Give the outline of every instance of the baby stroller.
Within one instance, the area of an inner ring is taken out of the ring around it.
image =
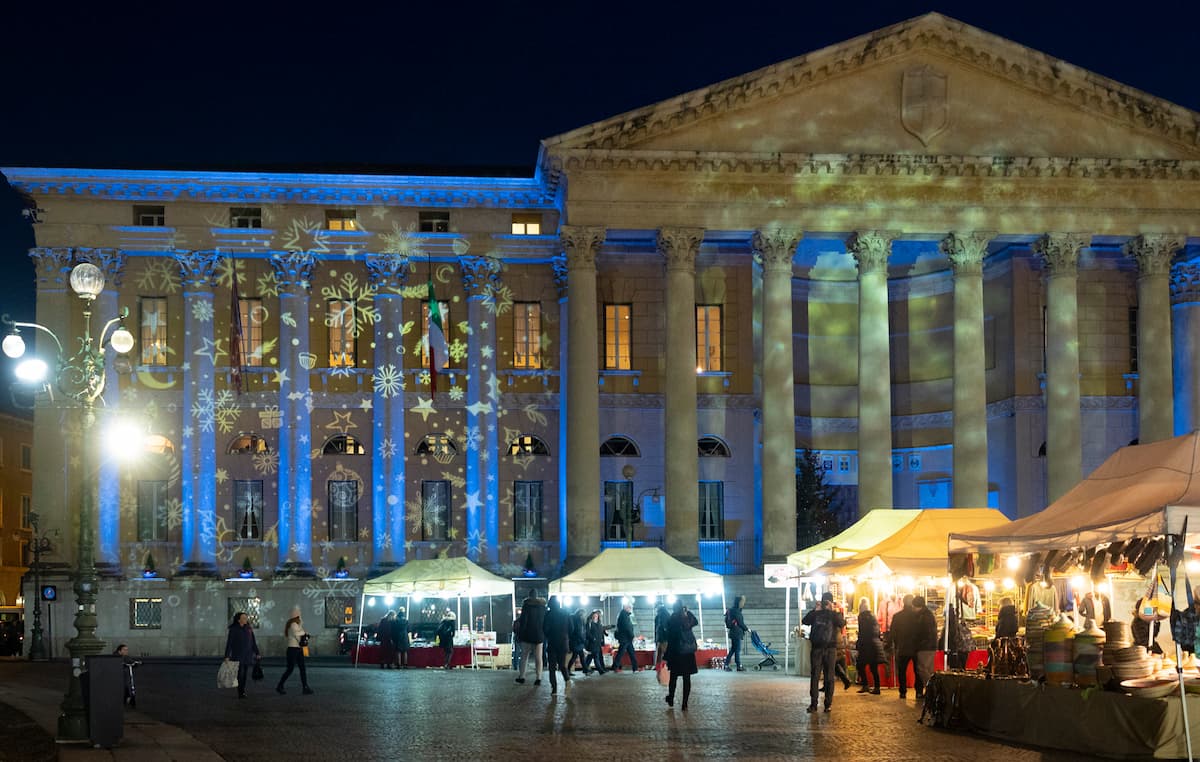
[[[760,670],[765,667],[770,667],[775,670],[779,670],[779,666],[775,658],[779,651],[771,649],[771,643],[764,643],[757,632],[751,629],[750,633],[752,644],[765,658],[753,667],[756,670]]]

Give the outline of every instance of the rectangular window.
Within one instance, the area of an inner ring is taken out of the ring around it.
[[[699,485],[699,540],[724,540],[723,504],[723,482],[717,481],[701,481]]]
[[[449,232],[450,222],[450,215],[448,211],[423,211],[419,213],[419,232],[426,233],[442,233]]]
[[[168,365],[167,338],[167,299],[163,297],[139,297],[140,318],[141,366],[162,366]]]
[[[445,540],[449,538],[450,515],[450,482],[445,480],[427,480],[422,482],[422,540]]]
[[[235,207],[230,209],[230,227],[235,228],[251,228],[255,229],[262,228],[263,219],[261,207]]]
[[[356,363],[355,352],[356,348],[352,330],[354,317],[355,303],[349,300],[328,300],[327,305],[327,312],[325,321],[328,331],[329,355],[329,368],[345,367],[355,367]]]
[[[335,628],[348,625],[353,625],[357,622],[356,607],[358,599],[350,596],[325,596],[324,619],[326,628]]]
[[[722,307],[714,305],[697,305],[696,310],[697,365],[698,372],[718,372],[722,370],[721,342],[722,319]]]
[[[265,313],[261,298],[239,298],[242,342],[242,366],[262,366],[263,358],[262,317]]]
[[[240,539],[262,540],[263,502],[263,482],[259,480],[234,480],[233,484],[234,510],[234,527],[236,537]]]
[[[24,443],[20,445],[20,469],[23,471],[32,471],[32,445]]]
[[[512,234],[517,235],[540,235],[541,231],[541,213],[513,213],[512,218]]]
[[[428,347],[429,331],[429,313],[428,302],[422,302],[422,327],[421,360],[422,366],[427,368],[429,363],[429,351]],[[438,300],[439,309],[441,316],[444,335],[449,346],[451,320],[449,312],[449,303]],[[447,368],[451,358],[447,357]]]
[[[513,368],[536,369],[541,368],[540,353],[540,302],[518,302],[513,305],[514,337]]]
[[[604,494],[606,539],[611,540],[625,540],[627,528],[631,530],[632,524],[626,523],[632,519],[633,497],[633,483],[629,481],[606,481],[604,485]]]
[[[130,629],[162,629],[162,598],[130,598]]]
[[[32,512],[32,499],[30,495],[21,495],[21,528],[26,529],[31,527],[30,520],[30,515]]]
[[[631,306],[627,304],[607,304],[605,308],[605,368],[612,370],[629,370],[631,366],[630,356],[631,336]]]
[[[227,611],[226,622],[232,622],[235,615],[240,612],[247,614],[249,622],[254,629],[261,629],[262,617],[262,599],[257,597],[229,597],[227,601]]]
[[[357,222],[357,214],[355,209],[334,209],[325,211],[326,223],[326,229],[333,231],[355,231],[359,229]]]
[[[328,517],[329,537],[330,541],[353,542],[357,540],[358,481],[354,480],[331,480],[327,482],[329,513]]]
[[[160,205],[156,206],[136,205],[133,208],[133,225],[140,226],[161,227],[165,226],[165,207]]]
[[[541,541],[543,537],[542,523],[543,491],[543,483],[539,481],[515,481],[513,498],[514,512],[514,540],[519,542],[524,541]]]
[[[167,517],[167,480],[139,480],[137,484],[137,528],[139,541],[166,541],[168,524]]]

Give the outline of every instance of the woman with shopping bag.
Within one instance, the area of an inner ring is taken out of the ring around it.
[[[673,613],[668,622],[668,637],[665,658],[669,688],[665,701],[670,706],[674,706],[676,679],[682,675],[683,688],[681,709],[687,711],[691,689],[691,676],[697,673],[696,656],[697,642],[692,629],[697,623],[697,619],[683,604],[681,600],[676,600]]]
[[[235,686],[238,692],[238,698],[244,698],[249,672],[261,657],[248,616],[245,612],[238,612],[229,626],[225,651],[225,662],[222,666],[222,671],[228,671],[231,663],[237,663],[237,677]]]

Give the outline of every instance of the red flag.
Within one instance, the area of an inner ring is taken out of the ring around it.
[[[241,368],[243,361],[243,343],[244,339],[236,268],[235,262],[231,257],[230,262],[231,275],[232,274],[229,347],[231,378],[233,386],[239,395],[242,391]]]

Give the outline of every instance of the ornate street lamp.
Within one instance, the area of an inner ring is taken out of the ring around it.
[[[66,358],[60,339],[48,328],[36,323],[7,321],[13,330],[0,344],[5,354],[15,359],[24,355],[25,345],[18,329],[28,328],[44,332],[53,339],[57,348],[56,365],[51,388],[80,405],[82,426],[81,471],[85,482],[80,489],[80,498],[77,566],[74,587],[77,603],[74,625],[77,634],[66,645],[71,658],[71,675],[58,723],[58,740],[67,742],[86,741],[89,737],[88,719],[80,682],[85,656],[102,654],[106,644],[97,637],[96,597],[98,582],[94,557],[94,485],[90,483],[92,452],[91,432],[95,419],[94,403],[103,393],[105,382],[104,350],[106,342],[121,355],[133,349],[134,339],[122,322],[128,315],[127,307],[106,323],[96,338],[91,335],[92,304],[103,289],[105,280],[100,268],[83,261],[70,272],[70,286],[83,302],[84,332],[78,339],[80,346],[76,353]],[[18,379],[33,383],[44,382],[47,369],[44,361],[31,357],[16,368]]]
[[[29,522],[33,530],[33,540],[30,549],[33,555],[33,562],[32,566],[34,585],[33,610],[33,623],[31,631],[31,641],[29,651],[29,660],[34,661],[47,661],[43,638],[43,633],[41,625],[41,554],[54,550],[51,541],[39,532],[39,514],[31,511],[28,517]]]

